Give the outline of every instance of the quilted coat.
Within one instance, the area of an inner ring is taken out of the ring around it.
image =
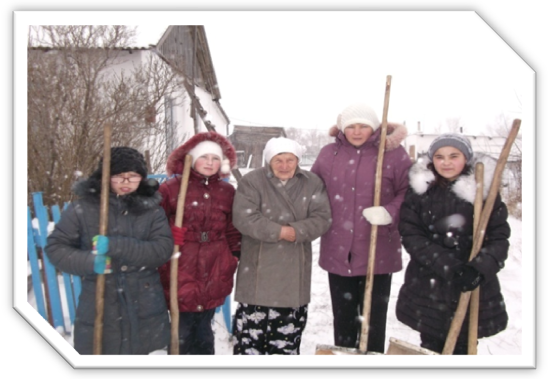
[[[330,229],[321,237],[320,258],[319,263],[322,268],[330,273],[346,277],[366,275],[368,262],[371,231],[371,225],[362,215],[363,209],[373,206],[374,198],[376,169],[381,129],[377,129],[363,145],[357,148],[349,143],[342,132],[334,126],[329,133],[335,137],[335,142],[323,147],[311,170],[324,181],[329,198],[333,220]],[[408,172],[411,162],[405,150],[400,144],[408,134],[405,125],[388,123],[383,165],[381,191],[381,203],[392,216],[392,224],[378,226],[376,257],[374,274],[394,273],[402,269],[400,236],[398,230],[399,210],[408,186]]]
[[[173,250],[173,242],[170,229],[164,211],[159,207],[160,197],[156,190],[159,183],[153,180],[152,191],[139,191],[150,182],[144,181],[136,192],[123,196],[110,194],[108,224],[109,250],[107,254],[112,258],[112,274],[105,274],[105,286],[102,354],[146,354],[165,347],[169,344],[170,321],[157,267],[169,260]],[[52,264],[62,271],[82,277],[82,286],[74,326],[74,349],[81,354],[92,354],[95,313],[96,275],[94,271],[94,257],[91,253],[93,237],[99,233],[100,193],[101,183],[91,178],[75,184],[74,191],[80,198],[69,205],[47,240],[46,253]]]
[[[483,162],[485,167],[484,182],[484,201],[489,189],[496,163],[492,158],[476,153],[470,164],[471,172],[462,175],[447,188],[432,184],[435,175],[427,166],[430,161],[427,157],[419,158],[410,171],[410,187],[401,208],[401,219],[399,227],[405,249],[410,256],[410,260],[406,270],[404,283],[401,287],[396,306],[396,313],[398,320],[418,331],[444,341],[457,305],[460,293],[453,280],[454,268],[468,261],[472,246],[474,202],[476,187],[473,167],[477,161]],[[483,275],[485,279],[480,286],[480,303],[478,337],[485,337],[493,335],[505,329],[508,319],[497,273],[503,268],[508,255],[510,228],[507,222],[508,211],[499,194],[496,200],[485,233],[484,242],[479,254],[469,263]],[[468,317],[462,327],[462,335],[468,331]]]
[[[229,174],[218,173],[208,178],[191,169],[184,207],[184,216],[182,226],[187,229],[178,259],[177,293],[180,312],[200,312],[222,305],[227,297],[232,291],[235,271],[238,263],[236,256],[240,250],[241,235],[232,223],[232,207],[235,190],[233,186],[224,180]],[[174,224],[182,174],[186,154],[199,143],[206,140],[214,141],[221,146],[224,155],[230,162],[230,166],[234,167],[236,163],[236,155],[233,147],[224,136],[211,132],[197,134],[184,144],[174,150],[168,159],[167,168],[168,175],[176,175],[160,186],[162,197],[161,205],[167,214],[171,226]],[[164,292],[169,306],[170,261],[160,268]]]

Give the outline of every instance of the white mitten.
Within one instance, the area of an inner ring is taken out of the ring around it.
[[[373,225],[387,225],[392,222],[392,218],[388,211],[382,206],[378,206],[376,207],[371,207],[364,209],[362,213],[365,218]]]

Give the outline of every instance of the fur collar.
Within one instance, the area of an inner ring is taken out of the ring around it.
[[[402,124],[387,122],[387,133],[386,137],[385,146],[386,151],[394,150],[399,146],[406,137],[408,132],[406,126]],[[337,142],[342,143],[348,143],[345,138],[343,132],[339,130],[336,125],[330,128],[329,133],[330,136],[335,137]],[[366,143],[372,142],[377,146],[380,142],[381,127],[379,127],[372,135]]]
[[[466,175],[462,175],[454,181],[456,182],[451,186],[451,190],[460,198],[473,204],[474,202],[476,190],[475,169],[476,163],[480,162],[484,164],[484,176],[483,201],[487,196],[493,179],[497,161],[488,155],[481,153],[475,153],[469,164],[471,168],[470,172]],[[425,155],[418,158],[409,171],[409,183],[414,192],[420,195],[424,194],[428,189],[434,180],[434,173],[427,167],[431,160]]]
[[[142,181],[137,190],[127,195],[119,196],[113,193],[110,194],[111,198],[118,198],[130,213],[140,213],[156,207],[160,204],[161,199],[161,195],[157,190],[159,186],[158,182],[154,179],[149,179]],[[100,181],[92,177],[78,181],[72,187],[73,193],[81,199],[100,204],[101,183]]]

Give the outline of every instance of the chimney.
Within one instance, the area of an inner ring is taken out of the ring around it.
[[[417,123],[417,129],[419,133],[421,130],[421,124],[419,120]]]

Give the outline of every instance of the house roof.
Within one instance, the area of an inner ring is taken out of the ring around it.
[[[202,83],[194,83],[197,84],[203,84],[206,90],[213,95],[213,100],[219,100],[221,96],[214,68],[204,27],[203,25],[170,25],[166,30],[158,42],[156,48],[171,65],[175,65],[182,69],[187,78],[200,79]]]
[[[132,52],[140,50],[154,52],[172,68],[184,76],[187,90],[197,104],[196,108],[209,130],[214,127],[206,118],[206,113],[194,91],[192,85],[199,86],[210,94],[218,109],[229,124],[229,118],[219,101],[221,96],[206,36],[204,25],[169,25],[156,45],[152,44],[147,47],[94,48],[98,49],[107,49]],[[45,46],[29,47],[29,50],[41,50],[45,52],[58,49]]]

